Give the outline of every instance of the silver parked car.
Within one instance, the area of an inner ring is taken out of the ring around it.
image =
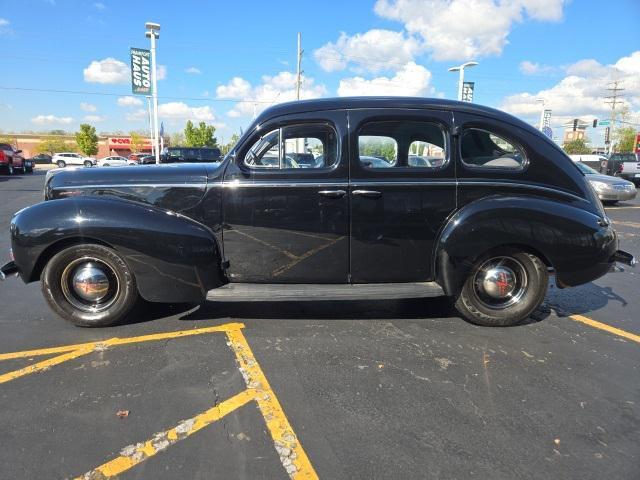
[[[597,193],[600,200],[604,203],[615,203],[619,201],[631,200],[636,197],[637,192],[635,186],[632,182],[616,177],[599,174],[597,171],[581,162],[574,162],[585,175]]]

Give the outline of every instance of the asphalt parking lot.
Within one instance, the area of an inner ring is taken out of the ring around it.
[[[146,306],[138,309],[129,324],[103,329],[79,329],[58,318],[47,308],[37,284],[25,285],[13,278],[0,285],[0,478],[264,478],[354,478],[631,479],[640,477],[640,318],[638,270],[626,269],[574,290],[559,290],[551,284],[545,305],[524,326],[491,329],[473,326],[458,318],[445,299],[353,302],[209,303],[202,306]],[[42,200],[43,170],[28,176],[0,177],[0,256],[9,249],[8,223],[14,211]],[[640,199],[606,209],[620,235],[621,248],[640,257]]]

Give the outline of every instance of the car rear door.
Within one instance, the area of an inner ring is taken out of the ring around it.
[[[450,159],[449,133],[452,125],[452,113],[439,110],[407,110],[377,109],[377,110],[349,110],[351,166],[350,195],[351,229],[351,248],[350,273],[352,283],[370,283],[428,281],[434,277],[432,261],[435,242],[442,227],[456,205],[455,163]]]
[[[277,117],[258,126],[238,147],[224,174],[222,202],[224,215],[223,243],[225,259],[229,262],[228,271],[230,279],[235,282],[278,283],[346,283],[348,279],[349,256],[348,161],[346,112],[339,110],[287,115]],[[287,153],[302,153],[311,150],[324,154],[325,161],[316,168],[301,168]]]

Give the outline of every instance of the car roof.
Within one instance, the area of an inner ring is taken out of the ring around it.
[[[472,103],[437,98],[411,97],[369,96],[371,97],[347,97],[325,98],[287,102],[270,107],[257,117],[256,123],[260,123],[271,117],[284,114],[290,114],[329,110],[349,109],[397,108],[402,109],[437,109],[484,115],[501,119],[533,128],[528,124],[513,116],[500,110]]]

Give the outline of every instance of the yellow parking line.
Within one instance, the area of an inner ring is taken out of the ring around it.
[[[635,222],[623,221],[617,220],[613,220],[612,222],[614,225],[627,226],[627,227],[640,228],[640,223]]]
[[[53,366],[79,357],[94,352],[94,346],[86,346],[69,352],[28,366],[2,375],[0,375],[0,384],[2,384],[29,374],[45,370]]]
[[[156,341],[217,332],[225,332],[229,330],[245,328],[243,323],[229,323],[223,325],[187,330],[176,331],[145,335],[141,336],[120,338],[116,337],[107,340],[55,347],[21,351],[8,353],[0,354],[0,361],[5,360],[23,358],[68,352],[86,348],[106,347],[151,341]]]
[[[247,389],[231,398],[192,418],[181,422],[175,427],[166,431],[155,434],[153,438],[141,443],[128,446],[121,450],[120,456],[76,478],[76,480],[89,480],[111,478],[121,474],[142,462],[171,446],[181,440],[190,436],[253,400],[256,394],[253,390]]]
[[[0,354],[0,360],[7,360],[57,354],[59,355],[20,369],[0,375],[0,384],[5,383],[29,374],[46,370],[51,367],[93,352],[115,346],[179,338],[217,332],[225,333],[247,387],[244,391],[171,429],[157,434],[150,440],[125,447],[119,456],[77,478],[86,479],[109,478],[120,474],[216,421],[255,399],[273,440],[275,449],[285,470],[293,480],[308,479],[314,480],[318,478],[312,465],[265,376],[241,330],[245,325],[241,323],[229,323],[217,326],[123,338],[113,338],[101,341]]]
[[[572,315],[568,317],[576,321],[583,323],[590,326],[610,333],[630,340],[635,342],[640,343],[640,335],[634,334],[626,331],[592,319],[581,315]]]
[[[230,347],[234,352],[248,388],[257,390],[256,400],[259,408],[265,420],[281,462],[290,477],[295,480],[304,479],[317,479],[318,477],[308,457],[287,418],[276,396],[266,378],[244,336],[240,330],[227,331]]]

